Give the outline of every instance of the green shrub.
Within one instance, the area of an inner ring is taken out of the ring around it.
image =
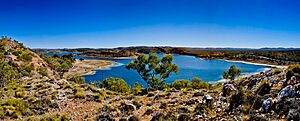
[[[13,80],[18,77],[18,72],[16,68],[10,65],[4,61],[5,60],[0,59],[0,87],[4,86],[11,82]]]
[[[280,74],[281,72],[282,71],[278,68],[273,68],[272,71],[274,74]]]
[[[75,94],[75,98],[81,99],[85,99],[85,96],[84,92],[80,91],[81,92],[76,92]]]
[[[130,88],[124,80],[120,78],[108,78],[103,81],[104,87],[105,87],[110,90],[122,93],[128,93],[130,90]]]
[[[191,86],[190,81],[188,80],[176,80],[176,81],[172,83],[172,87],[173,87],[178,90],[179,89],[181,89],[186,88]]]
[[[93,92],[98,92],[98,88],[93,85],[89,85],[88,84],[87,89],[92,91]]]
[[[147,97],[151,97],[155,95],[153,92],[148,92]]]
[[[22,116],[23,115],[29,115],[33,113],[26,107],[25,102],[21,99],[7,99],[9,100],[0,101],[0,107],[1,105],[0,112],[1,112],[1,109],[3,113],[7,116],[8,116],[12,118],[18,118]],[[0,113],[0,118],[2,114]]]
[[[19,60],[27,61],[28,62],[32,61],[32,54],[30,52],[26,51],[22,51],[21,55],[19,56],[18,57]]]
[[[51,95],[51,99],[57,99],[57,93],[52,93]]]
[[[134,104],[132,105],[134,105],[139,109],[142,105],[141,101],[137,98],[135,98],[132,103]]]
[[[201,81],[201,79],[197,78],[193,78],[192,81],[192,85],[191,83],[192,87],[192,88],[197,89],[211,89],[213,87],[211,83],[210,85],[210,83]]]
[[[16,56],[18,56],[23,52],[19,51],[13,51],[12,54]]]
[[[20,72],[21,70],[22,75],[26,76],[30,76],[31,75],[31,71],[34,70],[34,66],[32,65],[28,65],[24,66],[23,68],[21,68]]]
[[[18,91],[20,92],[15,92],[15,97],[18,98],[24,98],[26,94],[24,91]]]
[[[69,121],[70,119],[70,117],[68,115],[64,114],[63,115],[59,114],[54,114],[50,115],[43,115],[43,116],[39,118],[33,119],[31,120],[45,121]]]
[[[142,87],[136,82],[132,88],[132,93],[135,94],[139,94],[143,92],[141,91],[145,88]]]
[[[64,89],[70,88],[71,90],[73,88],[72,85],[68,84],[65,84],[61,87]]]
[[[104,84],[100,81],[96,83],[96,86],[100,88],[104,88]]]
[[[95,101],[102,102],[104,101],[104,96],[100,94],[96,94],[95,96],[94,94]]]
[[[78,76],[74,76],[70,78],[69,77],[68,81],[74,82],[78,84],[84,84],[85,83],[85,79],[82,77]]]
[[[48,74],[46,70],[39,70],[38,73],[43,76],[48,76]]]

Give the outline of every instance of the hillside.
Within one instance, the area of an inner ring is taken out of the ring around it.
[[[260,120],[264,121],[271,120],[300,120],[300,65],[294,65],[281,69],[277,68],[248,77],[235,80],[224,83],[220,83],[212,84],[204,82],[197,78],[190,80],[177,80],[171,84],[167,84],[161,89],[147,89],[141,86],[136,83],[133,87],[128,86],[124,80],[117,78],[109,78],[102,82],[86,84],[83,78],[75,76],[64,76],[65,73],[71,72],[75,62],[71,55],[56,57],[45,56],[34,52],[19,43],[8,38],[2,38],[0,42],[1,48],[0,75],[1,79],[0,98],[0,120],[23,120],[27,121],[36,120],[86,120],[111,121],[115,120],[130,121],[150,120],[153,121],[172,120],[188,121],[197,120]],[[180,50],[173,49],[172,51],[180,52]]]

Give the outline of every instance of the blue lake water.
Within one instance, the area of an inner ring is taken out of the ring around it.
[[[195,77],[201,78],[204,81],[211,82],[215,82],[222,79],[222,75],[224,71],[228,69],[231,65],[235,65],[242,70],[242,74],[251,74],[263,71],[268,68],[271,68],[267,66],[249,64],[237,62],[230,62],[222,60],[205,60],[197,58],[193,56],[183,55],[173,55],[174,59],[173,62],[178,65],[179,69],[179,71],[178,75],[174,74],[171,74],[169,78],[165,81],[168,83],[171,83],[176,80],[181,79],[185,79],[189,80]],[[86,60],[106,60],[113,61],[118,63],[118,65],[105,69],[95,71],[97,72],[93,75],[88,75],[84,76],[85,79],[87,83],[92,82],[98,81],[102,81],[103,79],[111,77],[120,78],[124,79],[128,84],[132,86],[136,82],[137,82],[142,85],[146,86],[146,84],[141,78],[136,71],[132,70],[127,70],[124,66],[134,59],[111,60],[107,59],[99,58],[88,58],[79,56],[75,56],[76,59],[83,58]],[[163,56],[163,54],[158,54],[159,58]]]

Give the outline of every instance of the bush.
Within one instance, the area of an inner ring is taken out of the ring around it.
[[[0,87],[7,85],[9,83],[13,80],[17,78],[18,76],[18,71],[12,66],[11,66],[4,61],[5,60],[0,60]]]
[[[104,101],[104,96],[99,94],[95,94],[97,95],[94,95],[95,101],[102,102]]]
[[[275,69],[272,69],[273,74],[280,74],[281,72],[282,71],[278,68],[273,68]]]
[[[108,78],[103,81],[104,87],[110,90],[122,93],[126,93],[130,91],[130,87],[128,85],[123,79],[119,78]]]
[[[153,92],[148,92],[147,97],[151,97],[155,95]]]
[[[43,76],[48,76],[48,74],[46,70],[39,70],[38,73]]]
[[[135,94],[141,94],[143,89],[145,88],[142,87],[136,82],[133,87],[132,89],[132,93]]]
[[[191,84],[189,80],[176,80],[176,81],[172,83],[172,87],[173,87],[178,90],[179,89],[186,88],[191,86]]]
[[[21,51],[23,52],[19,55],[21,56],[18,56],[18,59],[21,60],[29,62],[32,61],[32,54],[31,53],[26,51]]]
[[[23,52],[19,51],[13,51],[12,54],[16,56],[18,56]]]
[[[199,78],[193,78],[192,81],[192,85],[191,83],[192,87],[192,88],[197,89],[212,89],[213,85],[212,87],[212,83],[211,85],[210,83],[201,81],[201,79]]]
[[[85,83],[85,79],[82,77],[78,76],[74,76],[66,80],[77,83],[78,84],[84,84]]]
[[[24,91],[18,91],[20,92],[15,92],[15,97],[18,98],[24,98],[26,94]]]
[[[85,99],[85,95],[84,95],[83,91],[80,91],[75,93],[75,98],[81,99]]]
[[[23,76],[30,76],[32,71],[33,69],[34,71],[34,66],[32,65],[27,65],[23,67],[22,66],[21,70],[20,70]]]

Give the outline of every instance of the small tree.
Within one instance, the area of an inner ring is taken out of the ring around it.
[[[224,79],[228,79],[233,80],[238,76],[241,74],[241,70],[239,69],[234,65],[232,65],[229,69],[228,71],[224,71],[223,76]]]
[[[136,82],[132,88],[132,93],[135,94],[140,94],[144,88],[137,83],[139,82]]]
[[[119,78],[114,78],[110,77],[112,78],[108,78],[103,81],[104,87],[105,87],[109,90],[110,90],[122,93],[126,93],[130,91],[130,87],[128,85],[123,79]]]
[[[158,57],[156,54],[150,53],[149,57],[144,54],[139,55],[135,61],[131,61],[126,67],[128,70],[133,69],[137,71],[138,73],[146,83],[147,83],[148,87],[157,89],[161,88],[164,84],[166,78],[168,78],[171,73],[174,72],[177,74],[178,72],[178,67],[177,65],[172,63],[173,59],[172,55],[166,55],[160,59]]]

